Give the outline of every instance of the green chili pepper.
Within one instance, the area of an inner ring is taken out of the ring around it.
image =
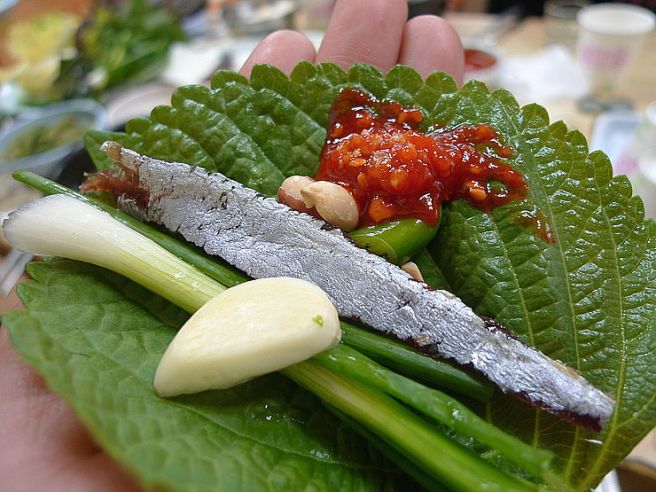
[[[383,257],[392,263],[399,265],[406,263],[409,259],[422,250],[435,236],[439,228],[439,224],[432,226],[418,219],[410,219],[396,220],[359,229],[347,234],[355,243],[373,253]]]

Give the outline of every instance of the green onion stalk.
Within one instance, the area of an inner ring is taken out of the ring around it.
[[[491,400],[494,389],[490,382],[476,375],[472,375],[457,368],[444,361],[421,354],[404,343],[370,331],[346,322],[342,322],[342,342],[374,360],[398,373],[403,374],[432,387],[440,388],[459,395],[482,402],[487,402]]]
[[[351,346],[339,345],[311,359],[284,369],[282,373],[316,395],[367,434],[376,434],[376,441],[387,455],[403,456],[403,461],[413,463],[407,470],[422,483],[438,482],[452,489],[467,491],[491,490],[508,491],[538,490],[538,486],[495,467],[445,435],[422,414],[488,446],[539,479],[554,475],[549,467],[553,457],[551,453],[525,444],[481,419],[452,397],[397,374],[370,359]],[[39,208],[36,202],[16,211],[4,227],[7,237],[18,248],[38,254],[60,256],[92,263],[120,273],[191,313],[228,287],[244,281],[245,277],[214,261],[204,257],[199,251],[130,217],[103,203],[97,202],[31,173],[20,171],[14,174],[17,179],[47,194],[68,195],[44,198],[48,203]],[[360,329],[345,324],[346,340],[361,337]]]

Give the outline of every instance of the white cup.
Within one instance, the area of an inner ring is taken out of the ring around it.
[[[579,31],[577,50],[578,61],[588,77],[592,93],[598,95],[605,95],[613,92],[619,84],[638,52],[645,37],[656,26],[656,16],[648,10],[634,5],[611,3],[602,3],[588,6],[580,10],[577,16]]]
[[[643,201],[645,210],[645,216],[651,218],[656,218],[656,147],[651,147],[641,154],[638,164],[638,169],[631,179],[635,193],[641,197]]]

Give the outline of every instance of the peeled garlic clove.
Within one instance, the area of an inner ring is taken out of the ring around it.
[[[334,183],[325,181],[317,181],[305,187],[300,191],[306,206],[310,208],[314,207],[320,216],[327,222],[347,232],[354,230],[357,226],[359,218],[359,213],[357,204],[351,194],[343,187]]]
[[[285,277],[254,280],[229,289],[210,300],[188,320],[168,347],[158,366],[154,381],[155,390],[161,396],[170,396],[231,387],[258,376],[279,370],[307,359],[337,344],[342,336],[337,311],[323,290],[308,281]]]

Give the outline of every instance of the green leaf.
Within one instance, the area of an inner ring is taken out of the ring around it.
[[[584,490],[593,486],[631,450],[656,422],[656,359],[654,331],[656,324],[656,239],[654,222],[644,220],[643,203],[633,195],[626,177],[612,178],[610,163],[602,153],[588,154],[587,142],[579,132],[569,132],[561,122],[549,125],[545,111],[534,104],[520,109],[505,92],[490,94],[472,85],[463,89],[458,122],[490,121],[515,150],[514,165],[526,175],[530,186],[530,199],[497,210],[491,215],[483,214],[462,203],[453,203],[445,217],[447,234],[440,235],[430,250],[451,288],[479,313],[495,317],[528,343],[580,371],[591,382],[617,400],[616,411],[605,431],[599,434],[577,429],[539,411],[528,411],[507,397],[495,402],[486,410],[492,421],[523,435],[530,443],[558,450],[565,479]],[[534,204],[544,213],[558,241],[551,245],[517,225],[517,212],[533,209]]]
[[[154,372],[164,350],[187,315],[166,301],[119,276],[92,266],[65,260],[56,260],[31,265],[29,271],[34,280],[21,284],[20,294],[30,312],[9,312],[3,319],[18,350],[45,378],[49,386],[68,401],[102,446],[141,480],[142,485],[180,491],[204,491],[377,490],[398,487],[401,491],[416,488],[347,427],[339,422],[311,395],[281,376],[273,375],[224,391],[210,391],[195,395],[170,399],[158,398],[151,387]]]
[[[429,279],[447,287],[481,314],[494,317],[528,343],[579,370],[590,381],[617,399],[617,410],[603,433],[587,432],[505,397],[480,410],[492,421],[536,445],[556,451],[564,479],[582,490],[594,486],[656,423],[656,336],[656,225],[645,220],[641,201],[633,196],[627,178],[613,178],[608,158],[599,153],[589,154],[586,142],[580,132],[570,132],[562,122],[550,123],[546,111],[535,104],[521,108],[507,91],[489,92],[483,84],[471,82],[458,91],[451,77],[437,72],[424,81],[410,67],[395,67],[385,77],[371,67],[355,66],[346,74],[335,65],[300,63],[288,79],[274,67],[262,66],[253,71],[250,82],[239,75],[220,71],[212,80],[212,88],[186,87],[175,92],[171,107],[156,108],[149,118],[130,121],[122,141],[139,151],[159,158],[182,161],[220,171],[264,193],[273,194],[285,175],[313,173],[317,166],[330,107],[339,88],[356,85],[380,98],[392,98],[424,111],[424,127],[487,123],[498,130],[515,153],[510,162],[524,173],[531,187],[528,199],[510,203],[488,215],[460,201],[444,206],[444,221],[437,239],[420,259]],[[517,221],[520,214],[538,208],[558,240],[550,244]]]

